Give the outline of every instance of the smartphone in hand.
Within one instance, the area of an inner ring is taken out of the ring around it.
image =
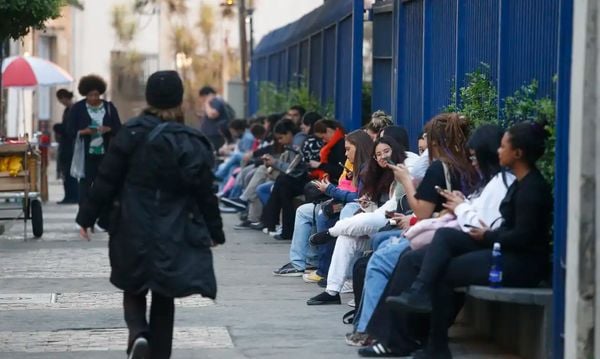
[[[441,188],[442,187],[436,185],[435,187],[434,185],[434,189],[440,194],[442,194],[445,190]]]
[[[396,212],[392,211],[385,211],[385,218],[389,218],[387,219],[393,218],[396,214]]]
[[[383,159],[385,160],[384,161],[388,164],[393,166],[397,166],[396,165],[391,159],[392,158],[387,157]]]

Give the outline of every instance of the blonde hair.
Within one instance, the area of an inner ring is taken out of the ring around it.
[[[383,128],[393,125],[392,117],[386,114],[384,111],[378,110],[373,113],[371,117],[371,121],[366,125],[366,129],[370,131],[378,134]]]
[[[184,116],[182,107],[180,105],[175,107],[166,109],[160,109],[150,106],[145,109],[143,113],[149,114],[155,116],[159,118],[163,121],[172,121],[182,123],[184,123]]]

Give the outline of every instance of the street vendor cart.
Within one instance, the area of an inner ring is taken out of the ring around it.
[[[27,221],[31,220],[33,237],[40,238],[43,234],[43,223],[42,204],[40,198],[40,159],[39,152],[27,142],[5,142],[0,144],[0,220],[22,220],[24,227],[24,239],[27,240]]]

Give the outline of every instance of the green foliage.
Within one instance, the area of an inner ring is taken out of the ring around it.
[[[455,112],[460,112],[469,118],[473,127],[475,128],[483,124],[498,123],[498,92],[494,83],[490,78],[489,74],[489,65],[481,63],[481,67],[471,73],[466,74],[466,86],[460,88],[460,103],[457,103],[457,94],[455,86],[452,95],[453,101],[449,107]]]
[[[509,127],[514,124],[521,121],[532,121],[545,123],[545,128],[549,135],[546,144],[546,150],[544,155],[537,163],[538,167],[548,181],[553,183],[554,179],[555,154],[556,136],[556,105],[554,100],[548,97],[538,98],[538,82],[534,80],[529,84],[523,86],[519,89],[511,96],[504,99],[504,106],[502,110],[504,127]]]
[[[504,98],[501,102],[501,109],[498,100],[498,92],[496,86],[488,77],[489,66],[482,63],[482,67],[474,72],[466,74],[467,81],[465,86],[459,89],[460,97],[460,103],[457,98],[456,84],[452,86],[450,96],[450,104],[443,109],[444,112],[458,112],[465,115],[470,119],[473,129],[487,123],[500,124],[504,129],[522,121],[531,121],[545,123],[545,127],[549,134],[544,155],[538,162],[538,167],[549,182],[553,183],[554,179],[556,132],[556,105],[554,100],[549,97],[539,98],[538,93],[539,84],[535,79],[530,83],[521,87],[511,96]],[[556,76],[552,79],[556,82]]]
[[[45,21],[59,16],[61,7],[66,4],[65,0],[0,0],[0,16],[2,19],[0,22],[0,43],[9,38],[17,39],[28,34],[31,28],[43,29]]]
[[[290,107],[294,105],[298,105],[302,106],[308,111],[315,111],[329,118],[333,116],[333,102],[331,101],[324,105],[316,98],[311,94],[305,81],[302,81],[299,85],[295,84],[290,84],[286,89],[278,89],[276,85],[270,82],[263,82],[259,83],[259,107],[258,114],[263,115],[268,115],[273,113],[277,113],[285,111]]]

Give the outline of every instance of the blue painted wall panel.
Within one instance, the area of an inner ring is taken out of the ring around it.
[[[457,42],[456,77],[457,89],[466,85],[465,74],[482,68],[481,64],[483,63],[489,66],[488,76],[496,81],[498,68],[499,4],[499,0],[458,0]]]
[[[400,2],[397,8],[399,17],[397,63],[397,80],[396,111],[395,115],[396,123],[405,127],[408,131],[412,150],[416,148],[416,140],[423,127],[423,78],[422,74],[423,64],[423,4],[421,0],[407,2]]]
[[[339,23],[338,27],[337,46],[337,62],[336,87],[336,92],[335,96],[336,100],[335,117],[342,122],[348,124],[352,116],[351,105],[351,91],[352,61],[352,17],[345,19]]]
[[[297,83],[298,79],[299,69],[299,46],[296,44],[288,48],[288,74],[287,80],[288,84]]]
[[[311,37],[310,46],[310,52],[309,79],[308,83],[309,85],[309,89],[313,95],[320,100],[323,89],[322,90],[323,74],[323,50],[322,48],[323,44],[323,40],[322,33],[319,33]]]
[[[423,120],[426,121],[441,111],[450,101],[450,95],[455,77],[456,57],[456,0],[425,0],[425,11],[423,33],[424,40],[423,71]]]
[[[321,100],[322,104],[334,103],[335,80],[336,58],[336,27],[332,26],[324,30],[323,65],[323,90]]]
[[[300,43],[299,65],[299,69],[298,76],[302,79],[308,83],[308,79],[307,77],[309,73],[309,57],[310,53],[309,40],[305,40]]]
[[[519,1],[503,0],[501,6],[501,29],[500,48],[501,65],[499,71],[500,84],[499,88],[501,97],[510,95],[521,86],[528,83],[535,78],[539,81],[541,95],[554,95],[552,76],[557,73],[558,59],[558,51],[549,51],[549,49],[556,49],[558,38],[559,0],[523,0]]]

